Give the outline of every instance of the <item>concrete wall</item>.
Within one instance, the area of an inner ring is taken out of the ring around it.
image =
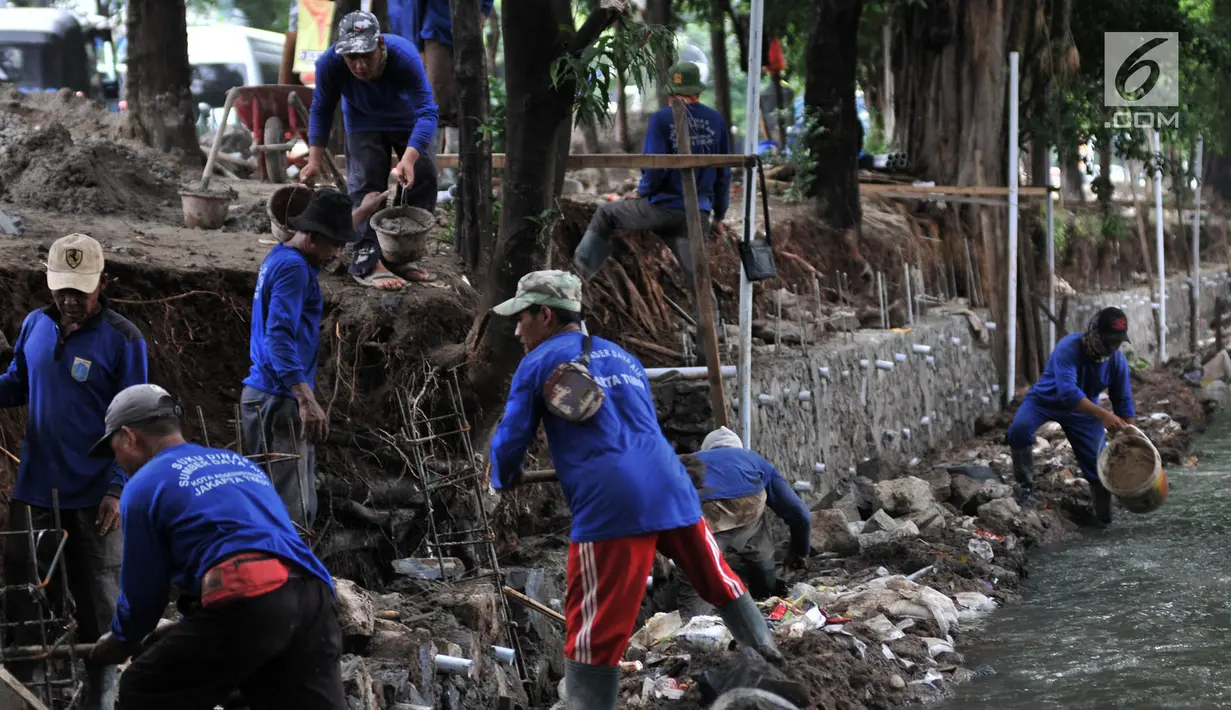
[[[1118,306],[1125,310],[1128,317],[1131,346],[1125,346],[1125,353],[1157,365],[1159,358],[1157,316],[1157,284],[1123,291],[1092,294],[1079,294],[1071,304],[1066,325],[1070,332],[1083,332],[1089,320],[1101,307]],[[1186,276],[1169,279],[1166,290],[1167,358],[1188,353],[1190,314],[1189,280]],[[1220,295],[1228,295],[1231,279],[1225,269],[1210,269],[1203,272],[1200,294],[1200,309],[1204,320],[1199,338],[1205,341],[1212,337],[1207,330],[1214,308],[1215,299]]]
[[[843,488],[861,465],[873,459],[909,466],[914,456],[970,438],[981,415],[993,415],[999,410],[1000,380],[990,348],[977,344],[965,316],[931,316],[908,332],[873,330],[827,336],[824,342],[804,350],[754,345],[752,446],[780,468],[788,479],[813,482],[812,502],[822,501]],[[681,450],[694,450],[708,429],[709,407],[706,382],[656,382],[655,399],[665,432]],[[1134,355],[1155,363],[1158,355],[1157,333],[1150,289],[1144,288],[1079,297],[1070,306],[1068,329],[1079,332],[1097,309],[1107,305],[1121,305],[1128,315]],[[1169,358],[1188,351],[1189,304],[1187,278],[1174,278],[1169,284],[1167,310]],[[1209,321],[1217,295],[1226,294],[1231,283],[1223,271],[1206,272],[1200,297],[1203,315]],[[727,395],[733,401],[732,428],[738,430],[738,391],[735,379],[728,379]]]

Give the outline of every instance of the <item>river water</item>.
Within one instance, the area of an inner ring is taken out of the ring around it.
[[[1196,470],[1169,471],[1170,492],[1164,507],[1148,515],[1134,515],[1118,508],[1112,528],[1067,541],[1061,549],[1032,557],[1031,578],[1026,582],[1023,602],[992,614],[980,641],[961,650],[970,668],[988,662],[998,675],[958,687],[946,710],[1066,708],[1231,708],[1231,421],[1215,422],[1194,446],[1203,454]]]

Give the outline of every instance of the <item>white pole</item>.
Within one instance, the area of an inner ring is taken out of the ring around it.
[[[1051,155],[1050,148],[1048,148],[1046,162],[1047,186],[1050,190],[1046,196],[1046,228],[1047,236],[1046,253],[1048,272],[1048,308],[1052,317],[1056,317],[1056,289],[1055,256],[1054,209],[1053,195],[1050,191],[1051,184],[1050,179]],[[1054,350],[1056,339],[1056,322],[1049,317],[1048,330],[1049,354]]]
[[[751,448],[752,408],[751,379],[752,351],[752,285],[741,265],[740,277],[739,312],[740,346],[739,375],[740,404],[739,413],[742,442],[745,448]],[[764,0],[752,0],[749,24],[746,115],[744,154],[756,154],[759,132],[759,96],[760,92],[763,4]],[[755,214],[756,196],[756,168],[746,174],[754,178],[744,185],[744,214]],[[755,218],[751,224],[745,224],[745,240],[755,232]]]
[[[1192,349],[1196,354],[1200,334],[1199,327],[1201,322],[1200,279],[1200,234],[1202,186],[1203,146],[1203,136],[1199,135],[1196,147],[1194,161],[1194,174],[1197,185],[1194,191],[1194,211],[1193,215],[1191,272],[1190,276],[1192,293],[1191,331]]]
[[[908,324],[914,325],[914,310],[910,280],[910,265],[904,261],[904,283],[906,302],[908,317]]]
[[[1003,396],[1006,403],[1013,399],[1015,388],[1017,309],[1018,212],[1019,154],[1018,140],[1019,128],[1019,52],[1010,52],[1008,175],[1008,245],[1007,332],[1008,354],[1005,392]]]
[[[1163,203],[1161,156],[1159,133],[1156,129],[1152,134],[1152,147],[1155,165],[1154,176],[1156,223],[1156,253],[1158,280],[1159,346],[1160,363],[1167,361],[1166,338],[1166,306]]]

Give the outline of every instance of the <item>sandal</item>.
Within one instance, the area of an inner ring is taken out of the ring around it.
[[[423,268],[418,266],[416,261],[408,264],[393,266],[386,264],[386,268],[407,282],[432,282],[436,278]]]
[[[364,277],[353,274],[351,276],[358,284],[381,291],[395,291],[405,287],[405,285],[394,287],[390,287],[376,286],[380,282],[395,279],[405,281],[407,280],[396,274],[387,272],[373,272]]]

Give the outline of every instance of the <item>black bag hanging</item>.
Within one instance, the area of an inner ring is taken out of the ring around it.
[[[757,165],[765,224],[765,240],[753,239],[751,235],[755,228],[755,211],[750,200],[745,202],[745,224],[750,238],[740,241],[740,256],[747,279],[752,282],[775,278],[777,274],[772,251],[772,238],[768,200],[765,177],[758,158]]]

